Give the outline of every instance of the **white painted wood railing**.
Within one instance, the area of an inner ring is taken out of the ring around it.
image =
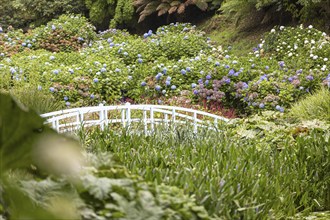
[[[228,122],[229,119],[205,112],[186,108],[172,106],[152,105],[131,105],[129,102],[124,105],[114,106],[105,106],[101,105],[92,107],[86,107],[69,109],[43,114],[41,116],[46,119],[45,124],[50,124],[52,128],[59,132],[75,131],[82,127],[99,126],[101,130],[104,130],[105,126],[112,124],[121,124],[123,127],[130,128],[131,124],[135,122],[143,126],[144,133],[153,132],[156,124],[163,124],[166,126],[177,124],[183,124],[188,123],[193,126],[193,132],[197,132],[199,127],[204,127],[215,128],[218,126],[218,122]]]

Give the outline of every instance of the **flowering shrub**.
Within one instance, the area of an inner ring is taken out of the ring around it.
[[[143,102],[147,100],[168,100],[186,90],[191,91],[189,99],[211,109],[235,108],[237,112],[245,114],[267,110],[286,112],[292,103],[323,85],[330,86],[329,66],[330,45],[328,36],[311,27],[303,28],[280,27],[273,29],[257,47],[250,54],[243,57],[237,57],[228,51],[216,46],[193,26],[186,24],[173,24],[159,28],[156,32],[149,31],[141,36],[131,35],[124,31],[112,29],[96,34],[84,18],[71,15],[66,15],[26,34],[19,31],[14,31],[0,34],[0,79],[1,87],[7,90],[28,83],[41,90],[49,92],[67,107],[95,104],[105,101],[110,104],[120,101],[130,100],[136,102]],[[43,48],[53,51],[61,51],[56,53],[47,52],[37,48]]]

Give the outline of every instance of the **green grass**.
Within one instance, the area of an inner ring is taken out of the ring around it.
[[[40,91],[35,88],[34,88],[28,86],[24,87],[17,87],[9,92],[14,98],[24,106],[29,108],[35,111],[39,114],[50,112],[58,110],[63,109],[63,104],[56,100],[55,99],[52,95],[48,94],[43,91]]]
[[[92,150],[100,149],[109,151],[132,172],[142,176],[148,181],[176,186],[184,189],[186,193],[194,195],[199,204],[204,206],[213,217],[219,217],[223,219],[246,219],[283,218],[294,215],[299,212],[307,213],[313,211],[330,210],[330,201],[328,197],[330,193],[330,177],[327,171],[330,170],[330,154],[329,133],[325,134],[313,132],[309,137],[297,137],[295,149],[288,143],[280,151],[273,148],[269,150],[257,150],[255,140],[241,140],[226,133],[203,132],[198,136],[194,136],[189,129],[168,130],[160,129],[150,136],[114,132],[110,130],[103,132],[91,132],[85,142]]]
[[[326,88],[321,88],[321,89],[313,94],[311,94],[306,97],[298,102],[294,104],[291,110],[291,115],[299,119],[304,120],[318,119],[330,122],[330,90]]]
[[[252,51],[252,48],[257,46],[260,42],[260,40],[266,30],[264,28],[256,29],[250,32],[239,31],[237,27],[235,26],[234,22],[228,21],[224,16],[220,15],[216,15],[211,18],[200,24],[198,28],[206,32],[208,37],[217,44],[222,46],[225,51],[230,46],[230,52],[234,54],[239,56],[247,54]]]

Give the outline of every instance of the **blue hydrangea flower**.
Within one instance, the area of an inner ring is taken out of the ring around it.
[[[190,69],[192,68],[188,67],[187,66],[186,71],[190,72],[192,70]]]
[[[110,38],[108,38],[107,41],[108,43],[112,43],[112,39]]]
[[[166,74],[167,72],[167,68],[165,66],[162,71],[163,74]]]
[[[166,86],[172,85],[171,84],[171,82],[169,81],[167,81],[165,82]]]
[[[102,73],[107,71],[106,68],[102,67],[104,68],[100,68],[102,69],[100,70]]]
[[[93,95],[92,93],[90,96],[91,99],[94,99],[95,97],[94,93]]]
[[[128,56],[128,53],[126,52],[123,53],[124,56]]]
[[[269,70],[269,66],[265,66],[265,69],[268,70]]]
[[[248,87],[248,84],[245,82],[242,83],[242,88],[245,89],[249,88]]]
[[[25,47],[26,45],[25,41],[24,43],[23,41],[22,46]]]
[[[209,73],[206,77],[207,80],[210,80],[212,78],[210,74]]]
[[[172,90],[175,90],[176,88],[175,84],[174,86],[173,84],[171,87]]]
[[[171,81],[171,77],[169,75],[166,79],[166,81]]]
[[[64,103],[67,105],[65,106],[69,106],[68,107],[72,104],[69,102]]]
[[[183,69],[180,71],[182,75],[186,75],[186,70]]]
[[[205,85],[208,85],[209,84],[209,80],[206,80],[205,83]]]
[[[231,80],[228,78],[223,81],[227,84],[230,84]]]
[[[31,46],[33,45],[29,43],[27,46],[29,48],[33,47]]]
[[[72,69],[70,69],[68,70],[70,74],[73,74],[74,72],[74,70]]]
[[[259,105],[260,106],[258,107],[263,109],[265,106],[265,104],[264,103],[260,103]]]
[[[200,84],[204,83],[203,82],[203,79],[199,79],[198,82]]]
[[[16,69],[12,67],[10,69],[10,73],[13,74],[17,73],[16,72]]]
[[[235,72],[235,70],[233,69],[231,69],[228,74],[230,76],[232,76]]]
[[[58,73],[59,75],[59,70],[55,69],[57,70],[53,70],[53,73],[57,75]]]
[[[84,38],[80,37],[78,37],[78,41],[81,41],[79,42],[84,41]]]
[[[49,58],[50,60],[54,60],[56,58],[54,56],[50,56]]]
[[[160,91],[161,90],[161,86],[157,85],[156,84],[155,89],[156,91]]]
[[[56,26],[54,25],[52,25],[51,28],[53,31],[56,30]]]
[[[38,85],[37,89],[40,91],[41,89],[42,91],[42,86]]]
[[[99,81],[99,79],[98,78],[94,78],[93,81],[94,83],[98,83]]]
[[[50,92],[55,92],[55,91],[54,87],[51,87],[49,88]]]
[[[216,66],[220,66],[220,62],[217,61],[215,64]]]
[[[166,92],[166,90],[162,90],[162,94],[165,94]]]
[[[255,68],[255,64],[252,64],[251,67],[252,69]]]
[[[141,84],[142,87],[143,85],[143,87],[147,85],[147,83],[143,81]]]
[[[225,65],[225,68],[228,69],[231,67],[229,65]]]
[[[193,88],[195,88],[197,86],[196,83],[192,83],[191,86]]]
[[[140,54],[137,55],[138,58],[142,58],[142,55]]]
[[[138,63],[143,63],[143,59],[139,58],[138,59]]]
[[[121,71],[119,68],[116,68],[115,71],[117,73]]]
[[[116,45],[114,43],[110,43],[109,45],[110,47],[114,47]]]
[[[67,101],[69,98],[66,96],[64,96],[64,101]]]
[[[311,81],[315,78],[311,75],[308,75],[307,77],[306,75],[306,79],[310,81]]]
[[[198,94],[198,90],[194,90],[193,92],[196,96]]]
[[[265,75],[261,76],[260,79],[262,82],[264,80],[268,80],[266,73]]]
[[[145,38],[147,38],[149,36],[148,33],[146,33],[142,36]]]

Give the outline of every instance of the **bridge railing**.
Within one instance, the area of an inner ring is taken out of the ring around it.
[[[152,132],[157,124],[161,123],[168,127],[171,124],[190,123],[193,127],[193,132],[197,133],[198,127],[217,127],[219,122],[228,122],[229,119],[220,116],[197,110],[173,106],[153,105],[131,105],[129,102],[124,105],[114,106],[105,106],[101,105],[92,107],[87,107],[68,109],[44,114],[40,115],[46,119],[46,124],[50,124],[52,128],[59,132],[64,132],[77,130],[82,127],[99,126],[101,130],[104,130],[105,126],[112,124],[120,124],[124,127],[130,128],[131,124],[137,122],[142,124],[145,133]]]

